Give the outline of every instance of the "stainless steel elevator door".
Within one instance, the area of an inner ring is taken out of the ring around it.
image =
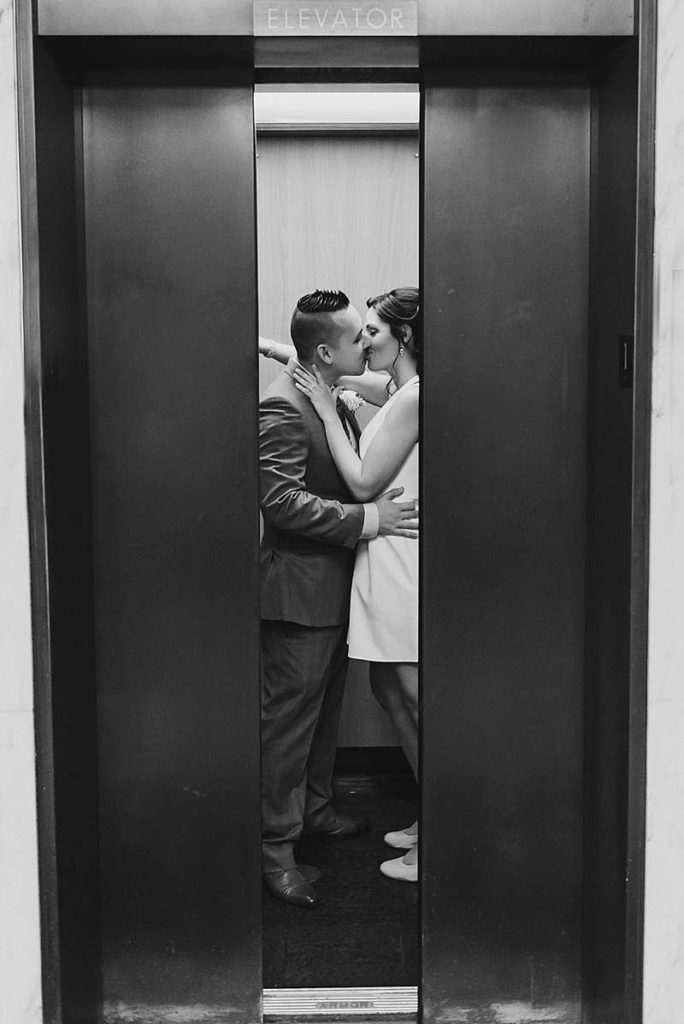
[[[510,1013],[544,1007],[552,1020],[579,1021],[581,955],[584,626],[586,502],[586,379],[589,213],[590,98],[588,89],[494,77],[466,86],[444,72],[425,73],[423,272],[425,349],[424,381],[422,622],[423,692],[423,1008],[425,1021],[460,1021],[469,1007],[487,1008],[501,1020],[529,1018]]]
[[[88,326],[91,387],[93,543],[99,756],[103,997],[105,1020],[216,1019],[252,1022],[258,1018],[261,994],[260,972],[258,566],[256,418],[256,285],[251,82],[219,87],[97,87],[85,91],[83,128]]]

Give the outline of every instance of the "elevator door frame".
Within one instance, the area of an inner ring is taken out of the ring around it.
[[[20,97],[24,297],[26,352],[27,434],[27,467],[32,554],[32,575],[39,800],[39,843],[40,847],[44,985],[46,1021],[58,1023],[62,1019],[59,986],[60,942],[55,848],[57,841],[53,797],[53,735],[51,715],[51,665],[52,647],[46,535],[47,518],[44,483],[45,446],[42,417],[43,385],[45,370],[40,337],[40,246],[38,212],[35,196],[37,174],[35,158],[36,132],[34,120],[33,34],[28,4],[18,5],[18,41]],[[633,504],[631,727],[629,798],[630,805],[628,862],[631,882],[628,892],[628,943],[626,969],[626,1007],[628,1024],[637,1024],[641,1018],[641,999],[645,785],[644,781],[646,692],[649,438],[652,304],[653,141],[654,129],[654,12],[649,4],[642,13],[639,84],[640,104],[638,145],[640,179],[637,227],[636,339]],[[85,59],[78,49],[61,58],[72,69],[83,61],[120,59],[126,60],[126,40],[102,48],[85,46]],[[266,78],[284,80],[282,71],[256,73]],[[354,80],[369,79],[363,70],[355,69],[348,76]],[[487,66],[487,45],[481,43],[479,61]],[[373,71],[374,75],[387,81],[388,73]],[[442,52],[449,40],[441,40],[438,49]],[[315,64],[311,64],[311,78],[316,76]]]

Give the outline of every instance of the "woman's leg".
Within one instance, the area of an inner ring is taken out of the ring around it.
[[[418,782],[418,759],[419,710],[418,697],[418,665],[411,663],[370,663],[370,680],[373,693],[389,717],[398,740]],[[411,866],[417,863],[417,846],[409,849],[402,859],[405,864]],[[406,833],[415,834],[418,825],[417,821],[406,829]]]
[[[415,777],[418,781],[418,665],[410,663],[372,663],[370,667],[371,687],[376,698],[387,713],[393,726],[395,733],[411,767]],[[405,856],[406,863],[415,863],[418,849],[414,847]],[[417,832],[417,822],[405,829],[410,834]]]
[[[370,664],[370,679],[372,692],[389,717],[400,745],[405,754],[416,779],[418,778],[418,664],[400,663],[375,663]]]

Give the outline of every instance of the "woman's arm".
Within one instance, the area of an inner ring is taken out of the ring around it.
[[[337,468],[355,498],[360,501],[368,501],[383,492],[396,475],[418,439],[419,411],[419,398],[417,390],[412,388],[400,395],[373,439],[362,460],[353,449],[338,416],[332,396],[316,371],[313,375],[296,367],[293,375],[298,389],[310,399],[323,422],[329,447]]]
[[[275,340],[259,336],[258,341],[258,349],[260,354],[268,358],[272,358],[281,363],[286,364],[296,353],[293,346],[282,343]]]
[[[340,379],[339,383],[341,387],[355,391],[367,402],[375,406],[383,406],[388,399],[387,384],[390,379],[389,375],[383,372],[378,372],[366,369],[363,374],[356,376],[345,376]]]
[[[356,391],[365,401],[375,406],[382,406],[387,401],[388,395],[387,390],[388,374],[381,372],[377,372],[366,369],[363,374],[356,376],[345,376],[340,379],[339,383],[341,387]],[[272,358],[283,364],[287,364],[292,357],[296,356],[296,350],[293,346],[262,336],[258,336],[258,349],[261,356]]]

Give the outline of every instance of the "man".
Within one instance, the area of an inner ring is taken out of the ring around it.
[[[380,534],[415,536],[415,502],[394,502],[401,489],[391,490],[370,504],[355,504],[334,464],[320,419],[306,398],[296,388],[288,366],[267,391],[260,405],[260,462],[261,506],[264,522],[261,562],[262,620],[262,848],[264,880],[271,893],[292,904],[311,908],[319,899],[312,884],[320,874],[316,868],[296,864],[293,847],[303,831],[335,837],[351,836],[367,826],[362,819],[339,816],[332,806],[332,776],[339,719],[347,668],[346,635],[355,544]],[[316,291],[299,299],[291,321],[291,334],[299,363],[316,365],[327,384],[333,387],[342,375],[362,375],[366,361],[361,318],[342,291]],[[359,429],[352,416],[340,407],[351,443],[357,446]]]

